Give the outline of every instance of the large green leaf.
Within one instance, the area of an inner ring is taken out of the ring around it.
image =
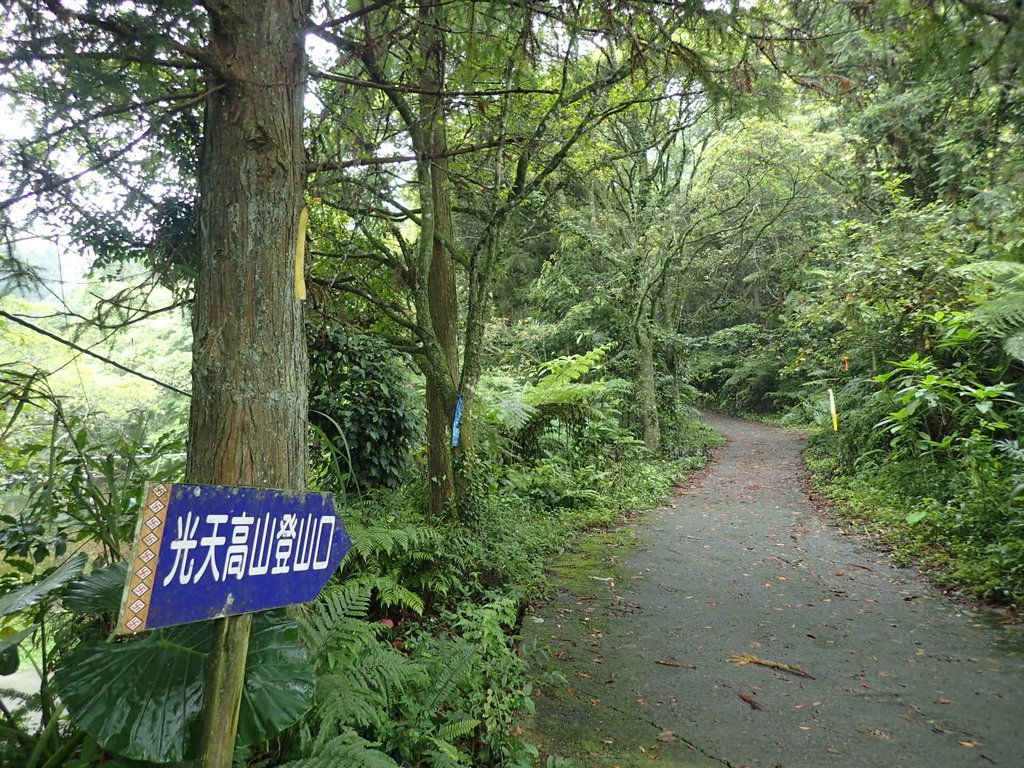
[[[312,666],[309,662],[305,648],[299,644],[297,627],[294,622],[261,614],[254,617],[238,731],[237,744],[241,746],[260,742],[298,721],[312,706],[315,683]]]
[[[161,762],[181,761],[192,757],[194,724],[201,708],[206,661],[210,640],[210,624],[205,622],[152,631],[139,640],[118,644],[86,641],[73,651],[55,677],[55,683],[73,721],[109,751],[134,759]],[[312,706],[313,671],[298,641],[295,624],[277,614],[259,614],[254,617],[239,726],[238,745],[261,742],[297,721]]]
[[[127,576],[127,562],[121,561],[96,570],[71,584],[63,601],[66,607],[79,614],[90,614],[111,613],[119,610]]]
[[[32,634],[39,625],[34,624],[18,632],[11,628],[0,630],[0,675],[11,675],[18,671],[20,663],[17,647],[20,643]]]
[[[40,581],[20,587],[0,597],[0,616],[16,613],[24,610],[40,602],[52,593],[58,590],[81,573],[88,559],[86,553],[78,553],[62,563]]]
[[[201,708],[206,658],[210,640],[209,626],[204,623],[154,630],[138,640],[119,644],[91,641],[81,643],[68,657],[63,667],[56,672],[54,680],[58,691],[74,723],[108,750],[134,759],[166,762],[181,761],[191,755],[192,741],[189,728]]]

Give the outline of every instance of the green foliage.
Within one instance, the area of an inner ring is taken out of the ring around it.
[[[201,705],[205,655],[210,635],[207,627],[197,624],[149,632],[139,641],[113,646],[97,641],[82,643],[69,656],[56,678],[57,688],[74,722],[109,751],[132,758],[162,762],[179,761],[190,756],[191,739],[189,728],[198,715]]]
[[[780,408],[784,375],[777,364],[782,354],[780,334],[756,323],[746,323],[720,329],[693,345],[697,348],[689,365],[690,379],[714,406],[729,412],[744,414],[764,414]]]
[[[1000,413],[1005,410],[1019,410],[1021,405],[1007,383],[984,385],[964,377],[964,370],[941,371],[932,358],[915,355],[897,364],[894,370],[876,377],[876,381],[893,389],[895,398],[901,407],[884,418],[878,425],[893,435],[891,446],[915,456],[948,450],[954,447],[957,441],[967,435],[991,438],[999,432],[1009,429],[1010,425]]]
[[[404,506],[406,500],[400,495],[379,493],[362,503],[351,507],[346,522],[353,544],[341,570],[374,591],[377,603],[383,609],[395,609],[421,613],[428,602],[446,597],[458,590],[462,568],[458,564],[458,554],[465,537],[464,532],[454,527],[428,523],[421,513]]]
[[[974,263],[961,267],[960,272],[965,275],[990,282],[993,293],[973,310],[972,317],[976,322],[1002,337],[1006,354],[1018,363],[1024,362],[1024,265],[1017,262],[994,260]],[[1020,247],[1015,243],[1014,248]]]
[[[403,478],[408,467],[411,444],[417,433],[418,418],[412,406],[408,372],[397,355],[376,337],[352,333],[340,328],[318,330],[312,337],[310,345],[310,420],[322,430],[334,451],[322,458],[336,462],[344,472],[333,474],[333,482],[341,483],[337,490],[349,489],[364,490],[379,487],[393,487]]]
[[[528,459],[540,456],[544,451],[546,442],[558,439],[559,433],[565,438],[608,446],[613,442],[607,432],[608,428],[627,440],[617,425],[620,399],[632,389],[628,382],[616,379],[581,380],[597,372],[610,346],[596,348],[584,354],[563,356],[539,366],[540,379],[520,394],[520,402],[525,408],[517,409],[506,405],[502,411],[506,422],[513,430],[512,439],[519,455]],[[518,419],[507,418],[511,415],[520,415]]]
[[[207,651],[212,643],[209,621],[147,632],[142,639],[115,644],[99,641],[84,641],[69,654],[55,676],[56,687],[73,723],[94,738],[107,751],[133,759],[156,762],[176,762],[194,755],[194,724],[201,710]],[[263,741],[297,721],[310,707],[313,688],[311,670],[302,647],[297,644],[296,625],[273,614],[259,614],[255,617],[247,659],[237,743],[240,747]]]
[[[421,627],[412,626],[405,639],[392,645],[379,640],[391,632],[382,624],[365,621],[373,590],[369,584],[347,582],[328,588],[299,623],[320,669],[315,724],[305,723],[299,731],[297,749],[306,756],[287,764],[296,768],[330,764],[330,760],[352,759],[365,765],[415,764],[429,766],[472,765],[474,758],[497,762],[513,747],[507,736],[513,718],[527,700],[509,695],[516,691],[526,697],[523,662],[515,653],[507,630],[516,620],[519,601],[511,596],[498,597],[480,607],[466,602],[456,612],[442,614]]]
[[[202,10],[178,0],[139,3],[130,7],[106,0],[94,0],[77,12],[53,11],[42,6],[10,4],[5,7],[7,25],[0,69],[8,94],[5,104],[21,127],[0,146],[0,167],[4,168],[0,197],[9,202],[34,197],[32,215],[51,229],[70,235],[75,243],[106,264],[145,263],[155,271],[170,270],[165,249],[151,247],[168,220],[175,220],[195,176],[202,124],[201,112],[202,74],[195,66],[166,66],[183,50],[199,45],[206,22]]]
[[[903,359],[915,352],[924,356],[943,340],[944,329],[935,328],[935,314],[941,312],[946,316],[965,311],[972,305],[973,287],[957,269],[975,259],[976,237],[960,212],[938,204],[920,208],[894,190],[893,207],[882,220],[874,222],[848,221],[829,231],[822,240],[822,263],[806,270],[806,283],[788,297],[787,329],[800,345],[787,369],[810,378],[836,377],[845,372],[844,358],[852,374],[878,374],[885,360]]]
[[[50,605],[54,603],[70,582],[80,575],[88,560],[84,553],[78,553],[51,570],[42,572],[30,583],[15,587],[0,597],[0,675],[14,674],[19,668],[19,645],[30,638],[41,626]]]
[[[70,582],[80,575],[88,559],[84,553],[78,553],[62,563],[37,581],[14,589],[0,597],[0,617],[23,612],[48,598],[55,592],[62,589]]]
[[[29,303],[10,296],[0,297],[0,306],[11,314],[23,317],[47,331],[184,391],[190,389],[191,331],[187,317],[173,309],[173,298],[164,290],[136,289],[125,283],[89,278],[84,286],[72,288],[54,281],[46,287],[61,298],[49,297],[49,303]],[[1,321],[7,333],[0,333],[0,362],[6,371],[5,380],[14,373],[37,376],[60,401],[66,414],[88,420],[90,431],[103,437],[124,432],[140,421],[155,422],[170,430],[175,423],[183,423],[187,415],[188,398],[116,368],[5,319]],[[25,413],[13,437],[19,442],[39,427],[38,420]],[[12,399],[15,393],[3,387]],[[7,398],[0,393],[0,403]]]
[[[52,409],[52,423],[46,440],[25,443],[7,454],[2,518],[6,525],[0,538],[11,564],[24,568],[48,555],[60,555],[70,542],[92,541],[102,546],[106,561],[120,560],[133,530],[140,503],[143,483],[153,477],[170,480],[181,476],[184,458],[182,437],[172,434],[151,434],[144,423],[137,425],[105,445],[99,446],[81,418],[65,414],[57,399],[48,401]]]
[[[1024,407],[1011,384],[990,378],[1003,370],[986,369],[971,361],[971,349],[987,350],[985,334],[961,333],[961,318],[935,314],[935,327],[948,329],[937,349],[944,359],[912,355],[871,380],[854,379],[839,392],[841,432],[817,437],[817,471],[826,488],[845,502],[859,518],[874,517],[905,555],[918,558],[934,567],[939,576],[982,596],[1015,602],[1024,599],[1024,585],[1017,546],[1024,515],[1021,493],[1024,479],[1024,456],[1011,438],[1024,428]],[[835,464],[824,461],[826,450]]]

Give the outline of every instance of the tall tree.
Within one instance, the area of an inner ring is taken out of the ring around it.
[[[193,385],[189,435],[187,478],[191,482],[305,490],[307,469],[307,363],[301,305],[296,294],[295,267],[299,217],[306,174],[302,135],[306,72],[303,33],[309,14],[309,0],[209,0],[201,5],[205,16],[190,2],[128,4],[98,0],[66,6],[57,0],[42,5],[16,1],[5,4],[14,43],[5,50],[3,78],[37,129],[6,146],[2,161],[22,172],[9,178],[0,211],[37,199],[39,215],[52,215],[65,205],[69,231],[103,261],[159,254],[161,223],[181,220],[172,190],[176,183],[190,197],[189,182],[198,181],[197,255],[170,251],[176,264],[185,262],[195,273]],[[231,764],[251,617],[217,621],[204,696],[204,718],[198,762],[204,768],[222,768]],[[189,150],[202,134],[199,164]],[[198,108],[204,109],[201,132],[195,120]]]
[[[308,366],[302,306],[296,293],[296,242],[306,173],[302,134],[306,68],[302,34],[309,11],[309,0],[278,0],[257,4],[241,0],[207,1],[210,24],[207,52],[216,91],[207,101],[199,178],[199,266],[194,313],[194,355],[187,477],[190,482],[305,490],[307,479]],[[232,762],[251,621],[249,615],[216,620],[205,689],[198,765],[202,768],[227,768]]]
[[[556,171],[569,159],[586,151],[586,140],[603,122],[632,105],[661,97],[648,86],[672,68],[682,68],[688,77],[708,77],[709,66],[695,46],[716,37],[728,15],[687,6],[663,15],[643,4],[629,5],[628,24],[599,4],[563,9],[484,3],[421,4],[412,9],[380,7],[355,26],[339,22],[319,24],[315,32],[341,50],[338,65],[321,77],[337,87],[323,105],[333,128],[313,145],[325,155],[312,165],[319,196],[346,212],[334,221],[342,230],[338,245],[321,250],[338,253],[358,265],[344,274],[327,264],[330,285],[368,302],[386,321],[379,326],[416,359],[428,383],[428,468],[432,509],[438,514],[456,491],[468,489],[472,453],[472,410],[493,280],[503,258],[517,247],[505,237],[509,218],[527,205],[542,205],[560,186]],[[361,106],[348,113],[364,127],[369,117],[378,143],[368,143],[358,127],[339,137],[330,100],[341,97]],[[341,199],[332,186],[339,178],[372,178],[357,198]],[[452,427],[462,412],[458,441]],[[381,167],[395,167],[388,177]]]

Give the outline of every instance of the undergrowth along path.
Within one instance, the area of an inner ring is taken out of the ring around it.
[[[579,768],[646,765],[811,768],[963,768],[967,766],[1024,766],[1024,637],[1019,626],[999,626],[1000,616],[946,599],[912,570],[897,568],[854,536],[845,536],[816,510],[805,489],[800,436],[786,430],[709,414],[704,419],[729,439],[712,463],[637,530],[635,546],[623,545],[621,536],[591,539],[582,551],[553,564],[554,599],[525,616],[524,638],[542,682],[531,732],[546,753],[572,756]],[[569,684],[553,682],[551,673],[563,674]]]

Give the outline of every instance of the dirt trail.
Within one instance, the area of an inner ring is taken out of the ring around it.
[[[538,675],[558,671],[570,682],[543,684],[532,735],[546,751],[576,757],[576,766],[731,766],[935,768],[994,765],[1024,767],[1024,639],[1020,627],[997,627],[998,616],[969,610],[946,599],[911,571],[896,568],[852,537],[843,536],[816,513],[802,486],[801,438],[784,430],[710,415],[706,420],[729,439],[715,463],[688,489],[666,503],[638,533],[638,546],[626,551],[606,550],[590,564],[568,558],[556,599],[525,618],[526,648],[534,648]],[[735,665],[734,653],[795,666],[813,677],[754,664]]]

